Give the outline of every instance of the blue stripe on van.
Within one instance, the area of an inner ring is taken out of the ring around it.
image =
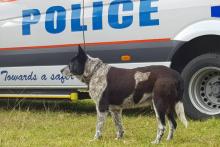
[[[211,16],[214,17],[219,17],[220,19],[220,6],[214,6],[212,7],[211,8]]]

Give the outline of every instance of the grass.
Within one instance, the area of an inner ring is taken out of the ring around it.
[[[156,132],[156,121],[153,112],[149,109],[138,109],[126,111],[123,116],[123,121],[125,129],[125,134],[124,139],[118,141],[114,139],[115,137],[115,128],[110,116],[108,118],[104,130],[103,138],[101,140],[92,142],[90,141],[95,133],[96,116],[94,104],[89,99],[75,104],[63,101],[11,101],[0,101],[0,146],[2,147],[6,146],[10,147],[14,146],[19,147],[34,146],[39,147],[43,146],[52,147],[88,147],[86,146],[114,147],[118,146],[135,147],[156,146],[149,143],[154,139]],[[185,129],[183,125],[178,121],[178,126],[173,140],[169,142],[165,140],[167,133],[165,134],[164,138],[159,146],[163,146],[167,147],[174,146],[182,146],[199,147],[203,146],[205,147],[209,146],[216,147],[220,145],[220,120],[213,118],[205,121],[194,121],[190,120],[189,124],[189,128]]]

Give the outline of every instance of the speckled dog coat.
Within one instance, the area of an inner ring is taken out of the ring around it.
[[[165,116],[167,116],[169,124],[169,133],[167,139],[168,140],[172,139],[173,133],[177,126],[176,122],[174,118],[174,112],[176,112],[178,117],[183,123],[187,127],[187,121],[185,117],[184,109],[183,105],[181,101],[183,94],[183,81],[180,76],[177,72],[171,69],[164,66],[153,66],[143,67],[132,69],[125,69],[113,67],[109,65],[104,63],[98,58],[93,58],[89,56],[79,47],[78,54],[71,60],[70,64],[61,71],[63,75],[70,76],[74,75],[83,82],[87,84],[89,88],[89,93],[91,97],[95,102],[98,117],[97,118],[97,122],[96,131],[94,139],[100,139],[104,122],[109,111],[111,112],[117,131],[117,139],[122,138],[124,132],[121,120],[122,109],[127,108],[143,107],[148,106],[152,104],[154,109],[158,123],[158,128],[156,138],[152,143],[159,143],[164,133],[165,129]]]

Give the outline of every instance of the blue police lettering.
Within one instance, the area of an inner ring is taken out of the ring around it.
[[[158,1],[156,0],[140,0],[140,11],[139,16],[140,26],[152,26],[159,25],[159,19],[151,19],[151,13],[158,12],[158,11],[157,7],[152,7],[151,5],[152,1]]]
[[[59,33],[65,30],[66,24],[66,12],[65,8],[64,8],[60,6],[52,6],[54,7],[50,7],[46,12],[46,16],[45,27],[47,31],[48,32],[54,34]],[[55,20],[54,18],[55,14],[57,14],[56,25],[55,24]]]
[[[70,20],[71,25],[71,32],[87,31],[87,25],[83,23],[82,19],[90,19],[90,17],[83,18],[81,14],[83,13],[83,8],[81,8],[81,4],[72,4],[71,7],[71,18],[69,19],[67,17],[65,8],[61,6],[53,6],[48,8],[46,12],[45,25],[45,30],[51,34],[55,34],[63,32],[66,28],[66,20]],[[109,5],[107,17],[109,26],[114,29],[124,29],[131,26],[133,22],[134,14],[136,14],[134,11],[134,1],[130,0],[113,0]],[[158,7],[152,7],[152,3],[159,0],[140,0],[139,11],[139,26],[142,27],[155,26],[159,25],[159,19],[152,19],[151,16],[152,13],[158,13]],[[41,14],[38,9],[30,9],[28,10],[23,10],[22,13],[23,18],[22,25],[22,35],[31,35],[31,26],[39,23]],[[93,5],[92,20],[92,30],[96,31],[104,29],[103,26],[103,16],[107,16],[103,14],[103,1],[94,1],[92,7]],[[125,12],[129,12],[129,14],[121,14],[120,11]],[[118,9],[122,8],[122,10]]]
[[[87,26],[85,25],[81,25],[80,22],[81,18],[80,20],[81,12],[81,5],[79,4],[74,4],[76,5],[72,5],[72,11],[71,26],[71,31],[74,32],[81,31],[85,31],[87,30]]]
[[[123,7],[123,11],[132,11],[133,9],[133,5],[132,1],[128,0],[124,1],[121,1],[115,0],[111,2],[109,8],[108,17],[109,25],[113,28],[118,29],[122,29],[128,27],[132,24],[133,20],[133,16],[122,16],[122,21],[123,22],[119,23],[119,5],[122,5]]]
[[[93,5],[93,30],[99,30],[103,29],[103,24],[102,19],[103,21],[102,17],[103,11],[103,2],[99,1],[101,2],[94,2]]]
[[[30,9],[28,10],[23,10],[22,15],[23,18],[22,23],[22,34],[25,35],[29,35],[31,34],[31,30],[30,25],[33,24],[37,24],[39,22],[40,18],[40,11],[37,9]]]

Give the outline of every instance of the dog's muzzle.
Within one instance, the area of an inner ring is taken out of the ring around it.
[[[64,67],[63,69],[61,69],[60,73],[61,71],[62,75],[68,77],[73,76],[71,72],[70,71],[69,66]]]

